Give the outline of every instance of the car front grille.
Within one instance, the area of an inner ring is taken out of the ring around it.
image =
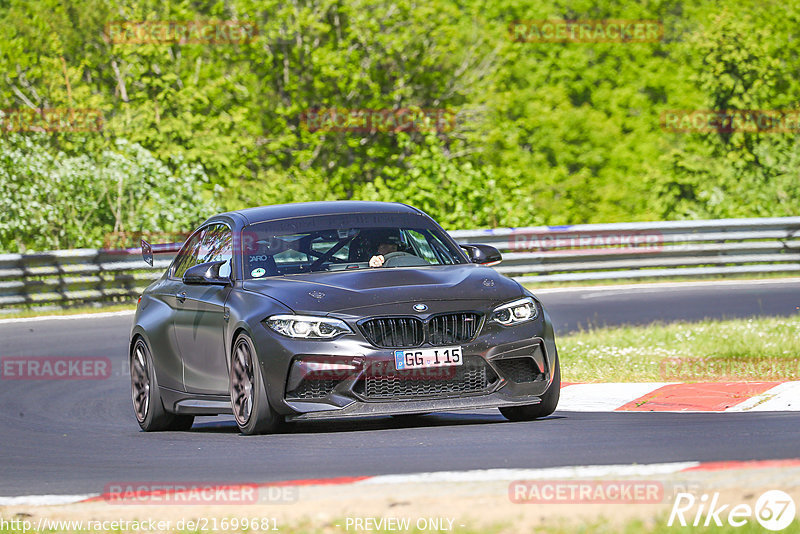
[[[420,346],[425,340],[433,346],[442,346],[467,342],[473,339],[477,334],[481,320],[481,316],[473,312],[458,312],[433,316],[425,323],[417,317],[389,317],[369,319],[361,324],[361,328],[368,341],[375,346],[383,348],[407,348]]]
[[[397,399],[451,395],[455,394],[484,392],[498,381],[498,376],[485,362],[482,357],[465,357],[464,365],[435,368],[406,370],[402,371],[388,370],[386,365],[376,363],[365,372],[363,378],[356,383],[354,391],[370,400]]]
[[[528,357],[521,357],[517,358],[512,358],[496,360],[493,362],[500,372],[502,376],[508,380],[519,383],[523,383],[532,382],[545,379],[544,375],[539,372],[538,366],[532,358]]]
[[[416,318],[402,317],[397,318],[377,318],[366,321],[361,325],[364,333],[370,343],[378,347],[391,348],[406,348],[418,346],[422,344],[424,337],[424,330],[422,321]]]
[[[428,341],[431,345],[440,346],[467,342],[473,339],[477,333],[478,327],[480,323],[480,317],[477,313],[463,312],[435,316],[430,319],[428,323]]]

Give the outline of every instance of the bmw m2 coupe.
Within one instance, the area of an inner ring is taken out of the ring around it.
[[[551,415],[559,400],[560,368],[552,325],[540,301],[524,287],[490,268],[502,259],[493,246],[456,243],[435,221],[418,209],[397,203],[343,201],[288,204],[247,209],[211,216],[180,245],[142,245],[145,260],[153,264],[153,252],[178,252],[165,272],[145,290],[139,301],[129,341],[133,407],[138,423],[145,431],[189,429],[198,415],[232,414],[242,434],[270,433],[284,421],[498,408],[508,420],[529,420]]]

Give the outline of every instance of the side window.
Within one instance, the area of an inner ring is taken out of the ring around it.
[[[459,263],[457,259],[443,242],[439,238],[434,235],[431,235],[430,244],[436,252],[441,258],[441,263],[447,265]]]
[[[221,277],[229,277],[231,273],[232,245],[232,233],[225,225],[221,224],[210,225],[205,231],[197,259],[196,264],[219,261],[227,262],[221,266],[219,273]]]
[[[418,251],[420,256],[430,263],[433,264],[438,264],[439,262],[438,258],[425,237],[420,233],[414,230],[407,230],[406,232],[409,237]]]
[[[191,236],[179,252],[173,264],[172,278],[182,278],[186,270],[192,266],[197,264],[197,260],[200,250],[205,230],[201,230]]]
[[[231,275],[232,245],[232,233],[224,224],[214,224],[203,229],[193,235],[187,242],[178,254],[173,265],[172,278],[182,278],[186,270],[195,265],[208,262],[224,260],[228,262],[220,268],[220,276],[227,277]]]

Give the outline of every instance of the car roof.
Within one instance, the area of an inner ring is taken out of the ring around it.
[[[306,202],[274,205],[242,209],[219,215],[232,215],[236,214],[244,218],[248,224],[270,220],[321,215],[352,214],[357,213],[403,213],[417,215],[424,215],[422,212],[410,206],[400,203],[369,201],[320,201],[316,202]]]

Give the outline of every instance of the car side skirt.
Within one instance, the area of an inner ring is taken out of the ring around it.
[[[165,410],[171,413],[190,415],[213,415],[232,414],[230,403],[230,397],[226,395],[206,395],[183,392],[161,387],[159,388],[162,400]]]

